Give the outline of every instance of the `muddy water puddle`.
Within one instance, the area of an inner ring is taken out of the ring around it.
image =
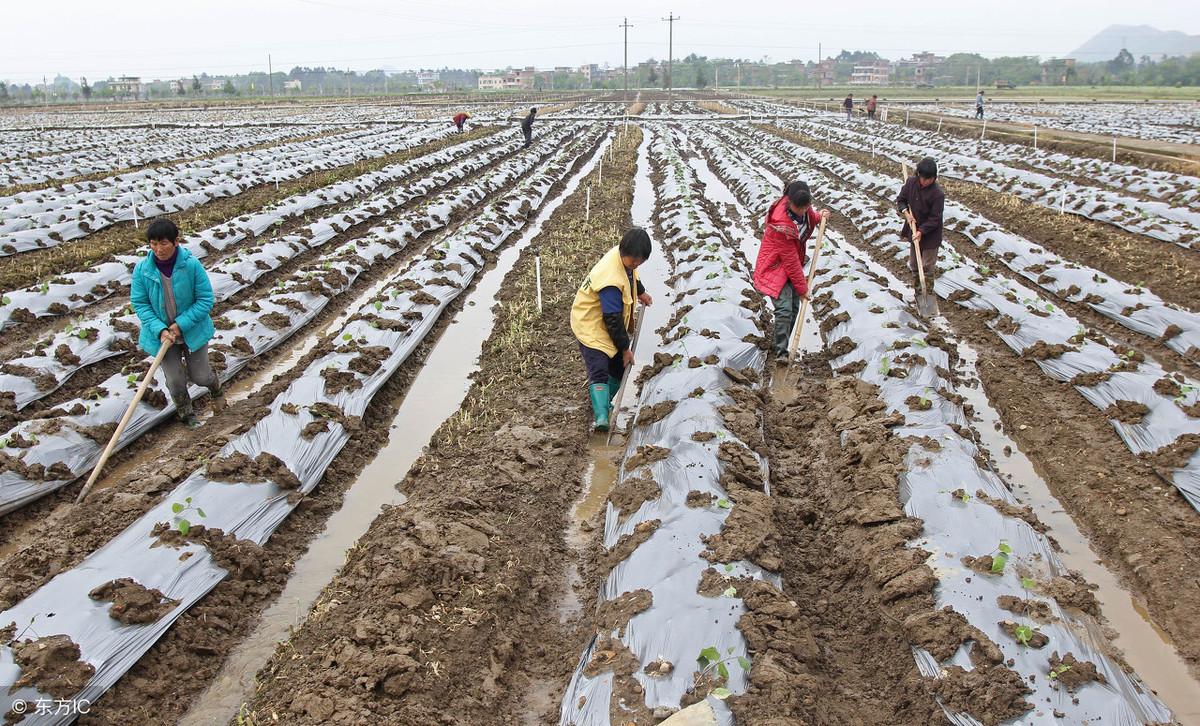
[[[346,492],[341,508],[327,521],[325,529],[297,562],[280,598],[266,611],[254,632],[228,657],[219,674],[178,723],[189,726],[228,723],[254,692],[255,677],[290,631],[300,625],[321,592],[344,563],[347,551],[363,536],[384,505],[401,505],[406,499],[396,488],[441,424],[458,410],[471,386],[470,375],[478,369],[478,359],[495,323],[491,302],[495,299],[504,278],[556,208],[577,188],[581,179],[590,172],[609,142],[605,141],[596,154],[571,178],[564,189],[548,203],[517,241],[501,251],[494,267],[482,275],[468,302],[451,321],[411,384],[390,427],[389,440]]]
[[[1039,520],[1048,526],[1051,534],[1060,547],[1059,556],[1067,566],[1097,586],[1094,593],[1111,631],[1109,641],[1123,653],[1130,666],[1173,712],[1181,724],[1200,725],[1200,683],[1191,677],[1186,665],[1176,652],[1169,636],[1151,621],[1144,605],[1119,583],[1115,574],[1106,567],[1072,519],[1052,493],[1032,462],[1003,430],[999,414],[991,405],[980,383],[976,368],[979,363],[977,351],[959,339],[960,374],[966,384],[957,389],[975,409],[976,428],[986,449],[992,453],[996,470],[1009,484],[1020,503],[1032,507]]]

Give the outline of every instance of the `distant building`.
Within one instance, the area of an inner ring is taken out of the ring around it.
[[[477,85],[479,90],[493,91],[498,90],[533,90],[536,74],[536,69],[531,66],[520,70],[508,70],[491,74],[483,74],[478,77]]]
[[[900,60],[896,64],[896,68],[911,68],[913,73],[913,80],[915,84],[920,85],[932,84],[937,69],[947,59],[930,52],[913,53],[912,58]]]
[[[434,71],[421,71],[417,73],[417,85],[420,87],[432,87],[442,80],[440,72]]]
[[[210,92],[219,92],[223,91],[225,84],[225,79],[211,79],[205,89]]]
[[[1076,60],[1072,58],[1065,58],[1061,59],[1052,59],[1042,63],[1042,83],[1046,85],[1065,85],[1075,73],[1075,68]]]
[[[302,81],[298,79],[290,79],[283,82],[283,89],[285,92],[290,91],[300,92],[302,89]]]
[[[143,96],[144,89],[144,85],[141,81],[140,77],[124,76],[115,81],[111,82],[107,85],[112,91],[115,98],[128,98],[137,99]]]
[[[170,80],[170,92],[175,95],[183,95],[190,86],[190,80],[186,79]]]
[[[891,82],[892,64],[886,60],[877,60],[855,64],[850,81],[850,85],[877,86],[886,86]]]
[[[819,62],[814,66],[810,72],[810,78],[820,86],[829,85],[834,85],[836,78],[836,61],[831,58]]]

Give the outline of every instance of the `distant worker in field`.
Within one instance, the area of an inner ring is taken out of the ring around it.
[[[937,182],[938,169],[934,158],[926,157],[917,164],[916,173],[905,181],[896,200],[898,210],[903,218],[905,210],[910,210],[917,225],[917,231],[910,230],[906,220],[900,236],[905,240],[915,240],[921,252],[921,263],[927,281],[932,290],[932,281],[936,273],[937,256],[943,237],[943,224],[944,194]],[[913,274],[914,288],[920,290],[916,254],[909,245],[909,269]]]
[[[843,107],[846,113],[846,117],[848,121],[852,120],[852,117],[854,105],[852,94],[848,94],[843,103]]]
[[[636,303],[647,306],[652,304],[652,298],[645,290],[635,270],[650,257],[652,247],[650,237],[644,229],[634,227],[626,232],[619,244],[604,254],[591,270],[576,293],[571,311],[571,328],[578,341],[588,378],[588,388],[594,419],[592,428],[596,431],[607,431],[610,423],[612,401],[619,389],[625,372],[634,363],[631,337]]]
[[[208,344],[215,331],[210,314],[215,299],[207,273],[197,258],[178,244],[179,230],[170,219],[156,219],[146,230],[151,252],[134,269],[131,288],[131,302],[141,324],[139,346],[149,355],[157,355],[162,345],[170,346],[161,364],[178,419],[190,429],[200,425],[194,414],[187,381],[208,388],[213,398],[214,410],[225,408],[220,380],[211,369],[208,356]]]
[[[525,147],[527,147],[531,144],[532,134],[532,129],[537,111],[536,107],[530,109],[529,114],[522,119],[521,127],[525,140]]]
[[[789,340],[799,311],[801,300],[808,297],[808,285],[804,270],[806,255],[806,243],[822,220],[829,217],[829,210],[814,211],[811,193],[806,182],[792,181],[785,185],[783,196],[771,205],[767,213],[759,252],[755,264],[753,280],[756,289],[773,301],[775,316],[773,351],[777,363],[787,363]]]
[[[470,118],[468,113],[461,112],[453,117],[453,121],[456,126],[458,131],[462,133],[466,121]]]
[[[866,103],[866,111],[869,120],[875,120],[876,116],[877,102],[877,95],[873,94],[870,99]]]
[[[975,119],[984,119],[984,90],[978,90],[975,102],[976,106],[976,112]]]

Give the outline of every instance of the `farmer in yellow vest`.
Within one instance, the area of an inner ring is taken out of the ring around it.
[[[640,282],[636,269],[651,255],[651,241],[646,231],[640,228],[633,228],[624,235],[618,246],[611,248],[594,266],[576,293],[571,312],[571,328],[579,342],[581,354],[587,370],[589,393],[594,416],[594,431],[608,431],[611,403],[619,388],[625,369],[633,364],[630,334],[636,301],[648,306],[653,301]]]

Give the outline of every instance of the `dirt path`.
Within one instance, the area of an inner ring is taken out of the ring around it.
[[[1200,261],[1194,251],[1126,232],[1110,225],[1073,215],[1063,215],[1010,195],[1002,194],[972,183],[949,179],[939,179],[947,196],[1066,259],[1080,262],[1128,283],[1144,285],[1165,300],[1200,312]],[[828,150],[867,169],[895,177],[899,186],[900,169],[894,162],[833,143]],[[809,145],[810,140],[799,134],[763,124],[761,129],[802,145]]]
[[[578,493],[586,458],[588,421],[576,344],[565,321],[578,279],[628,224],[635,154],[631,146],[606,165],[603,186],[592,181],[592,229],[580,230],[584,186],[557,210],[534,243],[541,247],[545,312],[539,317],[534,303],[533,254],[525,252],[502,288],[496,329],[486,345],[476,383],[459,413],[441,426],[429,448],[400,485],[409,498],[406,505],[385,511],[352,551],[342,572],[326,589],[308,620],[265,668],[251,710],[260,723],[276,718],[291,723],[518,723],[529,708],[524,699],[532,682],[565,681],[583,641],[571,623],[560,623],[556,603],[566,594],[568,549],[564,536],[571,504]],[[551,722],[557,710],[557,693],[545,693],[543,702],[533,705],[537,723]]]
[[[1168,634],[1195,677],[1200,678],[1200,639],[1193,624],[1200,615],[1200,579],[1193,564],[1200,559],[1200,519],[1175,488],[1158,477],[1150,466],[1129,452],[1109,423],[1068,384],[1049,379],[1033,362],[1014,355],[986,325],[987,316],[942,300],[939,308],[956,334],[979,351],[978,370],[986,395],[1000,414],[1005,432],[1018,443],[1106,564],[1144,604],[1152,622]],[[835,213],[833,227],[901,279],[909,279],[900,265],[875,253],[848,221]]]

